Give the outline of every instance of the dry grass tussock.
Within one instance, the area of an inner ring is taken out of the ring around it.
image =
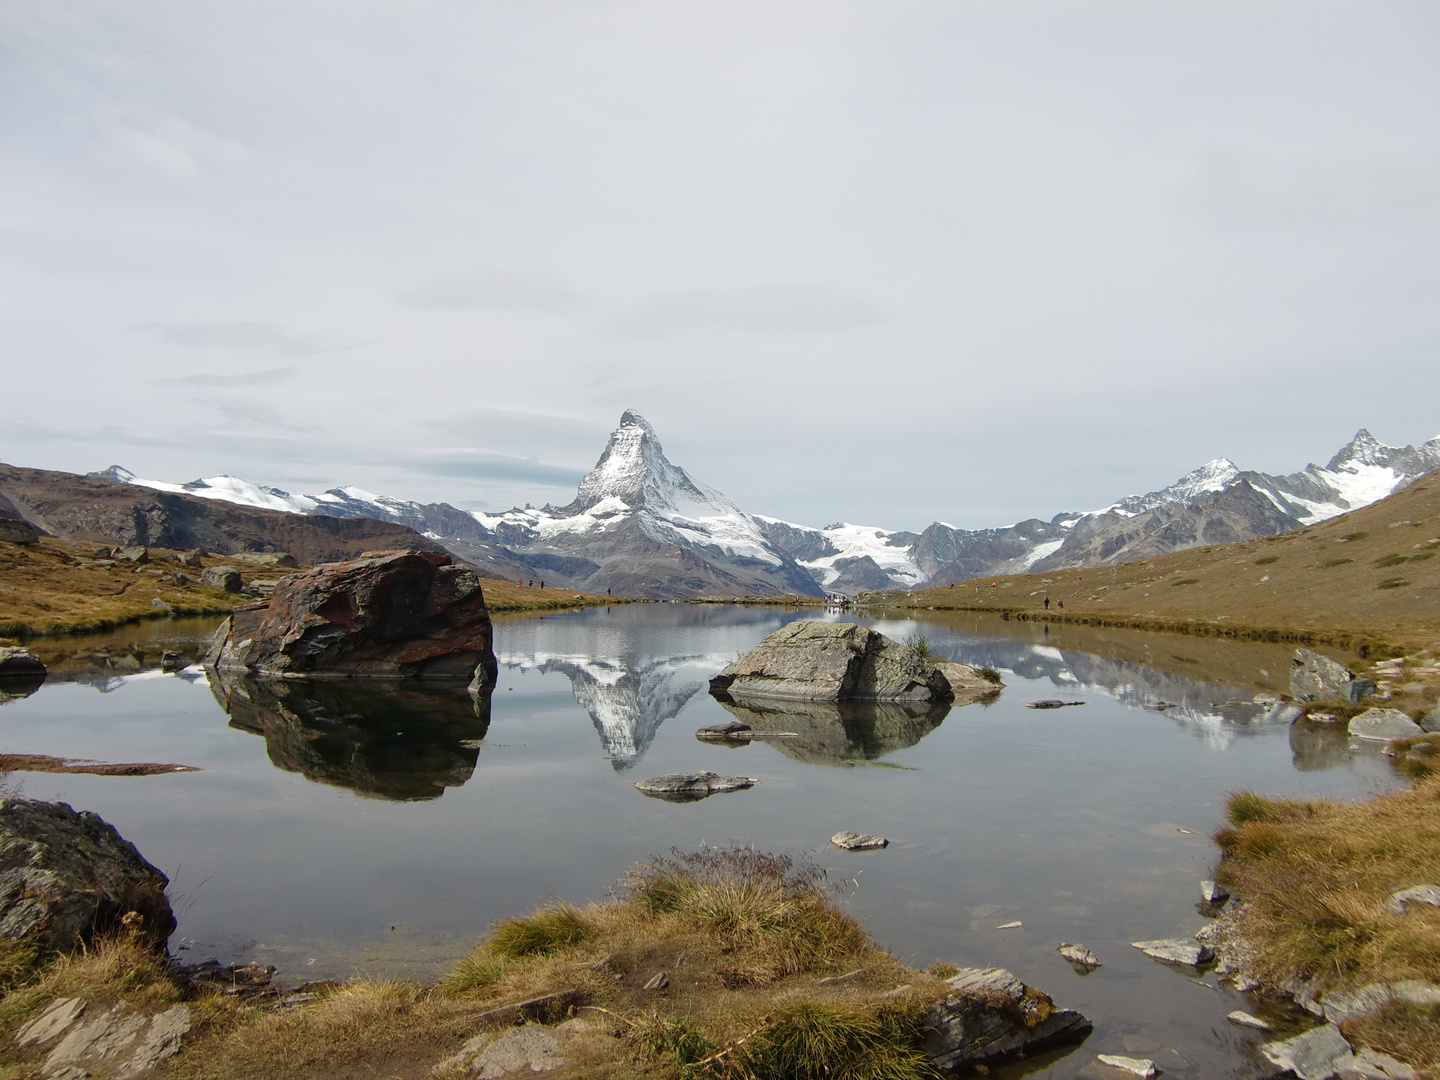
[[[1247,791],[1232,795],[1226,811],[1231,825],[1217,833],[1216,840],[1224,853],[1221,876],[1246,903],[1245,933],[1261,946],[1258,974],[1271,980],[1293,975],[1319,978],[1326,989],[1351,988],[1371,982],[1417,979],[1440,981],[1440,909],[1412,904],[1405,915],[1392,915],[1382,906],[1392,892],[1415,885],[1440,882],[1440,778],[1430,778],[1405,791],[1358,804],[1270,799]]]

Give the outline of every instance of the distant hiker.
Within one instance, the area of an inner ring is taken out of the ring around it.
[[[530,579],[527,587],[533,587],[534,585],[534,580]]]
[[[540,583],[540,586],[542,589],[545,588],[545,584],[543,578]]]
[[[1048,611],[1050,604],[1049,596],[1045,597],[1043,602],[1044,608]]]
[[[611,596],[611,588],[607,587],[607,596]]]
[[[1063,609],[1064,606],[1063,601],[1057,601],[1057,609]]]

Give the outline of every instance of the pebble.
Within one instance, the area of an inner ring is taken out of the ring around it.
[[[1120,1055],[1104,1054],[1098,1054],[1098,1060],[1102,1063],[1126,1071],[1143,1078],[1152,1078],[1158,1075],[1160,1071],[1154,1062],[1149,1059],[1133,1058]]]

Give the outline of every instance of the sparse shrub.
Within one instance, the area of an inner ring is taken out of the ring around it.
[[[959,968],[955,964],[944,961],[935,961],[927,970],[929,974],[938,978],[947,979],[954,977],[959,972]]]
[[[1179,586],[1191,585],[1199,583],[1199,578],[1182,578],[1171,583],[1172,587]]]
[[[1396,566],[1404,563],[1408,561],[1407,556],[1394,553],[1385,556],[1375,561],[1374,565],[1381,568]]]
[[[932,658],[927,637],[918,633],[905,638],[904,644],[913,650],[922,662],[929,662]]]
[[[1397,577],[1383,580],[1377,584],[1377,589],[1394,589],[1408,586],[1411,583],[1406,579]]]
[[[1435,551],[1423,551],[1410,557],[1410,561],[1415,562],[1420,562],[1435,558]]]
[[[1340,558],[1338,559],[1330,560],[1322,564],[1323,568],[1334,568],[1343,565],[1353,563],[1353,558]]]
[[[1255,560],[1255,565],[1267,565],[1272,564],[1278,561],[1280,557],[1275,555],[1271,555]]]
[[[708,1070],[695,1070],[694,1066],[714,1053],[718,1048],[696,1021],[688,1017],[661,1016],[653,1013],[635,1023],[626,1034],[626,1039],[643,1057],[668,1063],[674,1067],[676,1077],[681,1080],[708,1075]]]
[[[488,943],[490,951],[497,957],[517,958],[561,951],[579,944],[592,935],[592,930],[579,911],[565,903],[539,911],[529,917],[503,919],[495,925]]]
[[[506,959],[493,953],[486,945],[482,945],[460,960],[454,969],[440,982],[439,987],[443,993],[457,994],[488,987],[498,982],[508,973],[510,966]]]
[[[1394,768],[1409,778],[1417,780],[1440,773],[1440,734],[1431,734],[1423,736],[1394,740],[1386,746],[1386,754],[1390,756]]]
[[[987,665],[978,669],[978,674],[984,679],[992,683],[998,684],[1002,682],[1001,676],[998,670],[992,666]]]
[[[1357,531],[1346,535],[1342,538],[1348,542],[1356,542],[1368,538],[1369,534],[1368,531]]]

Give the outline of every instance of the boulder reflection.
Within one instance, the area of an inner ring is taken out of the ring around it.
[[[727,713],[758,730],[792,732],[795,736],[763,739],[770,747],[799,762],[821,765],[844,765],[876,760],[888,754],[913,746],[941,724],[950,710],[949,703],[829,703],[825,702],[739,703],[716,696]]]
[[[225,677],[210,673],[212,690],[230,718],[230,727],[263,736],[271,763],[315,782],[347,788],[362,796],[399,801],[438,799],[447,788],[463,785],[472,775],[490,720],[490,689],[475,692],[453,687],[420,687],[390,683],[320,682]]]

